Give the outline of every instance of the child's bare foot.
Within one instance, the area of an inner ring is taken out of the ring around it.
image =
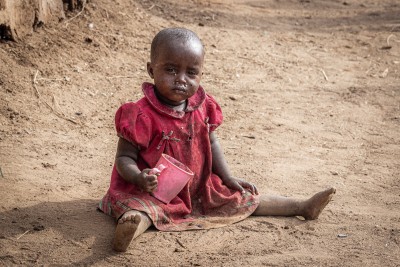
[[[142,216],[139,211],[133,210],[125,213],[119,220],[115,231],[113,243],[112,245],[114,250],[120,252],[125,252],[134,237],[135,234],[138,229],[139,225],[142,220]]]
[[[325,207],[330,201],[334,194],[335,194],[336,190],[335,188],[330,188],[316,194],[309,199],[305,201],[303,210],[304,208],[303,217],[307,220],[313,220],[317,219],[320,214]]]

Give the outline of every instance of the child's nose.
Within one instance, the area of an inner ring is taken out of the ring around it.
[[[178,84],[178,83],[181,84],[186,84],[186,77],[185,73],[181,72],[178,72],[175,77],[175,83]]]

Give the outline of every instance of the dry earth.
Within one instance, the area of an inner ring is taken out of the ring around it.
[[[78,265],[114,266],[400,266],[400,3],[395,0],[320,0],[210,1],[90,0],[81,12],[70,13],[64,21],[41,25],[20,42],[0,41],[0,265],[47,266]],[[96,210],[97,203],[107,189],[117,142],[113,122],[115,110],[124,102],[141,98],[140,83],[149,80],[145,70],[151,39],[162,27],[183,26],[196,31],[204,42],[206,49],[206,67],[202,84],[221,103],[225,116],[225,122],[218,132],[233,173],[258,184],[259,191],[302,198],[331,185],[337,187],[337,194],[317,221],[304,221],[298,218],[254,217],[227,227],[213,230],[170,233],[152,230],[140,236],[126,254],[112,252],[110,244],[114,228],[114,221]]]

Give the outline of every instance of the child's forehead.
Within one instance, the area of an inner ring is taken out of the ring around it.
[[[204,52],[202,44],[193,40],[170,40],[172,41],[162,43],[156,48],[157,59],[164,58],[162,59],[169,58],[184,59],[185,57],[198,58],[198,60],[203,60]]]
[[[160,53],[164,53],[180,51],[183,49],[183,50],[188,51],[198,52],[199,51],[203,52],[203,48],[202,44],[198,41],[193,39],[184,40],[174,39],[170,39],[172,40],[167,40],[158,45],[157,49]]]

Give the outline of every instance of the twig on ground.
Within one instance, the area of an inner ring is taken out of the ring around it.
[[[1,167],[0,168],[0,175],[3,179],[4,177],[4,175],[3,175]]]
[[[389,39],[395,35],[391,34],[387,37],[387,41],[386,39],[387,43],[387,45],[390,46],[390,42],[389,41],[391,40]]]
[[[15,239],[18,240],[22,237],[29,232],[31,231],[29,230],[26,231],[22,234]]]
[[[387,67],[380,75],[381,78],[383,78],[387,77],[389,70]]]
[[[85,88],[84,87],[84,91],[85,91],[91,96],[95,96],[98,92],[97,90],[95,93]]]
[[[33,86],[35,90],[37,96],[40,101],[40,94],[36,86],[37,80],[37,76],[39,72],[39,70],[37,70],[33,78]]]
[[[330,81],[329,80],[324,70],[322,69],[320,69],[322,73],[323,74],[326,81]]]
[[[54,95],[52,95],[53,104],[56,109],[59,111],[56,111],[62,115],[62,116],[66,117],[66,116],[63,112],[56,99]]]
[[[185,244],[184,246],[183,243],[178,239],[176,239],[177,243],[183,248],[186,248]]]
[[[33,83],[36,84],[37,76],[39,72],[39,70],[37,70],[35,74],[33,79]]]
[[[400,27],[400,24],[394,24],[391,29],[390,31],[394,31],[396,28]]]
[[[111,79],[126,78],[135,78],[132,76],[109,76],[105,78],[107,79]]]
[[[59,79],[54,79],[44,78],[40,78],[36,80],[38,81],[42,80],[47,81],[65,81],[65,78]]]
[[[162,10],[162,6],[155,4],[151,5],[148,9],[149,10],[153,9],[155,7],[161,8]]]
[[[65,24],[66,28],[68,26],[69,22],[76,18],[82,14],[85,8],[87,0],[83,0],[82,3],[82,8],[80,12],[79,12],[74,16],[66,21]]]
[[[33,82],[32,83],[36,93],[39,103],[41,102],[39,101],[43,101],[50,110],[56,115],[61,118],[71,122],[75,124],[78,124],[78,122],[74,121],[75,120],[69,118],[61,111],[61,113],[55,110],[52,105],[50,105],[47,101],[43,100],[39,91],[37,87],[37,80],[45,79],[43,78],[37,78],[39,71],[40,70],[37,70],[33,78]],[[53,103],[56,107],[57,102],[53,94]],[[59,109],[61,110],[61,108]]]

